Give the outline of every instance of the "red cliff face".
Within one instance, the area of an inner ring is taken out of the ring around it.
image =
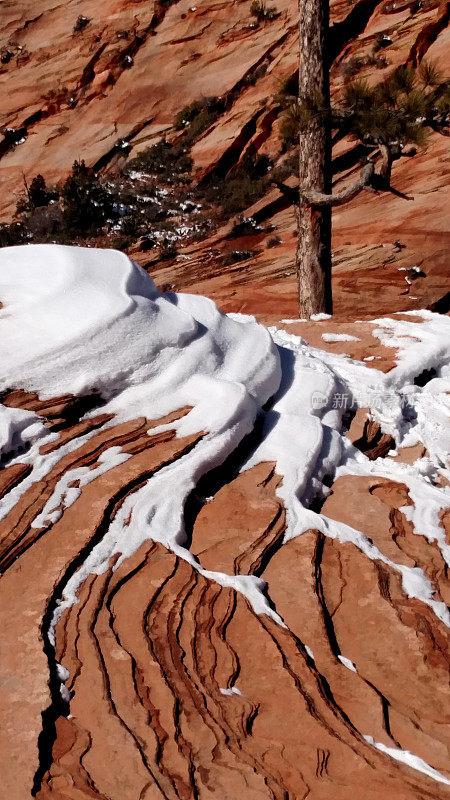
[[[24,495],[2,525],[1,625],[3,641],[20,641],[20,648],[4,647],[2,694],[2,760],[10,766],[3,788],[10,800],[29,798],[34,776],[37,798],[210,798],[279,798],[288,797],[347,798],[350,792],[375,800],[384,797],[405,800],[448,797],[448,787],[383,755],[362,738],[367,734],[386,747],[413,751],[448,777],[448,657],[446,629],[422,603],[405,598],[398,574],[387,566],[369,560],[351,544],[339,544],[312,530],[280,547],[286,522],[284,509],[274,491],[281,482],[271,463],[263,463],[227,482],[199,512],[193,528],[191,550],[206,569],[261,576],[270,586],[270,598],[287,625],[286,629],[255,613],[243,596],[204,577],[161,545],[149,541],[117,568],[88,578],[78,590],[78,603],[65,612],[57,625],[54,657],[69,675],[70,716],[44,713],[50,702],[47,660],[42,648],[41,627],[60,582],[112,521],[125,497],[138,489],[149,473],[182,456],[196,440],[174,439],[170,431],[154,436],[144,419],[97,434]],[[339,478],[323,510],[329,517],[359,528],[396,563],[423,567],[444,600],[450,598],[449,589],[438,548],[415,536],[401,509],[410,502],[404,485],[380,478]],[[40,512],[63,470],[94,463],[111,444],[122,446],[130,460],[85,487],[78,501],[50,528],[29,529],[30,520]]]

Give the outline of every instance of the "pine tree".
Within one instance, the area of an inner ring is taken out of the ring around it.
[[[61,195],[63,207],[64,221],[69,231],[80,235],[98,231],[113,212],[113,201],[111,196],[101,184],[97,176],[91,168],[87,167],[84,161],[75,161],[72,168],[72,172],[65,182]]]
[[[298,97],[286,110],[286,126],[290,133],[297,129],[299,140],[299,187],[297,191],[279,182],[278,186],[296,207],[298,238],[296,260],[299,294],[300,316],[307,317],[320,312],[332,313],[331,268],[331,208],[349,201],[367,187],[377,191],[390,191],[406,199],[412,199],[391,187],[392,162],[401,157],[414,155],[416,151],[406,145],[422,145],[427,127],[441,131],[449,126],[450,106],[450,84],[442,83],[435,68],[424,61],[418,69],[400,66],[380,84],[372,88],[364,81],[356,81],[346,87],[340,106],[332,109],[330,104],[329,67],[327,60],[329,24],[329,0],[299,0],[299,33],[300,51]],[[349,134],[357,138],[367,149],[368,154],[357,180],[346,189],[334,196],[331,192],[332,167],[331,154],[331,135],[333,129],[336,139]]]

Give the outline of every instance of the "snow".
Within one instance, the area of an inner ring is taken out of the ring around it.
[[[359,531],[311,510],[309,506],[314,496],[326,496],[328,490],[321,480],[326,474],[336,478],[344,474],[385,477],[405,483],[415,507],[410,511],[415,533],[437,543],[447,564],[450,553],[439,516],[442,510],[450,507],[450,489],[437,485],[438,476],[448,476],[441,434],[436,438],[435,420],[439,419],[448,436],[450,426],[443,388],[450,388],[448,366],[450,359],[450,319],[424,311],[422,323],[396,320],[376,320],[373,333],[387,345],[399,347],[396,367],[386,374],[367,367],[361,362],[309,347],[301,338],[283,330],[271,329],[272,336],[279,347],[283,376],[272,406],[265,416],[262,441],[243,468],[247,469],[262,461],[277,461],[276,470],[284,479],[277,491],[286,508],[287,523],[285,542],[313,528],[342,542],[351,542],[369,558],[386,564],[400,574],[405,594],[428,605],[442,622],[450,627],[450,615],[444,603],[435,598],[433,586],[422,570],[397,564],[385,555]],[[366,406],[371,399],[373,417],[395,438],[398,446],[407,446],[422,441],[431,456],[421,460],[412,466],[382,459],[371,461],[354,447],[342,434],[342,416],[348,405],[339,401],[351,397],[353,406]],[[429,388],[413,385],[414,378],[431,364],[439,371],[439,382]],[[432,406],[423,413],[424,402]]]
[[[69,691],[65,685],[65,681],[70,677],[69,671],[61,664],[57,662],[56,665],[56,671],[57,677],[60,682],[60,694],[64,702],[69,703],[71,698]]]
[[[435,769],[430,766],[423,760],[409,751],[386,746],[382,743],[374,741],[373,737],[369,735],[364,735],[364,739],[375,748],[396,760],[403,763],[411,768],[424,774],[436,781],[450,786],[450,780],[444,776]]]
[[[406,483],[412,503],[403,509],[417,534],[437,543],[447,564],[450,553],[439,517],[443,509],[450,507],[450,491],[437,485],[437,478],[448,475],[446,459],[450,444],[449,405],[450,319],[422,311],[423,322],[382,318],[366,325],[386,346],[398,348],[397,366],[386,375],[352,359],[309,347],[300,337],[275,329],[268,330],[243,314],[222,315],[212,301],[202,297],[159,293],[150,277],[123,254],[113,251],[38,245],[3,249],[1,256],[0,358],[3,365],[0,392],[12,386],[38,392],[41,397],[97,392],[107,401],[103,411],[115,415],[111,424],[144,416],[152,420],[189,405],[193,410],[175,423],[155,428],[153,432],[175,427],[178,436],[206,432],[191,452],[156,473],[145,485],[126,500],[107,533],[65,588],[62,606],[76,601],[77,586],[92,572],[105,571],[112,556],[119,555],[116,566],[149,538],[160,542],[203,571],[185,546],[183,504],[202,475],[222,463],[251,429],[268,398],[274,398],[264,416],[262,441],[242,469],[247,469],[263,460],[275,461],[283,482],[278,491],[287,509],[286,541],[313,527],[340,541],[351,542],[370,558],[388,564],[400,574],[405,593],[429,605],[441,620],[450,625],[450,617],[422,570],[393,563],[359,532],[309,509],[312,498],[328,494],[322,477],[348,474],[377,475]],[[35,414],[0,406],[1,448],[11,458],[22,449],[21,461],[33,465],[32,473],[0,502],[0,516],[4,516],[32,483],[45,477],[60,459],[95,434],[90,433],[46,456],[39,454],[39,445],[54,439]],[[342,435],[342,417],[347,407],[344,396],[355,406],[370,404],[374,418],[404,447],[422,441],[429,455],[410,466],[387,460],[369,461]],[[84,485],[128,458],[128,454],[113,446],[91,467],[66,471],[33,526],[51,525],[77,500]],[[231,576],[204,571],[204,575],[244,593],[255,609],[283,623],[266,600],[264,582],[252,576]],[[437,375],[422,388],[413,384],[414,377],[433,366]]]
[[[58,663],[56,666],[57,675],[58,679],[62,682],[66,681],[70,676],[70,674],[68,670],[62,665]]]
[[[354,336],[350,334],[344,333],[322,333],[322,339],[327,342],[331,343],[336,342],[349,342],[360,341],[359,337]]]
[[[1,256],[1,296],[4,308],[0,310],[2,376],[0,380],[0,392],[12,386],[37,391],[41,397],[54,397],[65,393],[86,394],[95,391],[108,401],[105,411],[115,413],[122,420],[143,416],[156,418],[186,405],[195,405],[196,409],[182,421],[183,435],[207,427],[210,432],[231,431],[236,413],[249,428],[258,409],[279,385],[280,373],[277,352],[268,332],[257,324],[240,324],[220,313],[212,302],[205,298],[160,294],[147,274],[124,255],[115,251],[36,245],[3,249]],[[225,407],[224,397],[229,397],[232,408]]]
[[[331,314],[321,313],[317,313],[319,314],[315,314],[311,315],[310,319],[313,321],[320,321],[327,320],[331,318]]]
[[[107,401],[102,412],[116,415],[111,424],[141,417],[154,420],[185,406],[193,410],[177,422],[153,428],[152,433],[175,428],[179,437],[205,432],[192,452],[156,473],[140,491],[128,498],[105,536],[65,588],[59,611],[76,601],[76,589],[89,573],[107,570],[111,555],[122,554],[116,566],[149,538],[160,541],[209,578],[241,592],[250,601],[257,613],[265,613],[283,625],[265,597],[265,582],[254,576],[232,576],[202,570],[185,546],[183,509],[187,498],[205,472],[222,463],[252,429],[257,415],[280,384],[281,372],[278,351],[268,331],[252,320],[239,321],[220,313],[213,302],[203,297],[159,293],[150,277],[123,254],[113,251],[38,245],[3,249],[1,256],[0,360],[3,366],[0,392],[11,387],[35,391],[42,397],[97,392]],[[76,501],[82,486],[128,456],[110,447],[89,474],[84,468],[69,471],[60,481],[42,513],[32,523],[39,527],[56,521],[66,507]],[[31,483],[45,476],[60,458],[89,439],[89,434],[44,457],[35,445],[23,460],[33,464],[33,472],[4,502],[0,510],[3,517]],[[125,520],[131,512],[131,521],[125,526]]]
[[[413,312],[410,319],[380,319],[362,324],[386,346],[397,348],[396,367],[386,374],[348,357],[312,348],[299,337],[282,330],[264,328],[251,316],[220,313],[213,302],[203,297],[159,292],[148,274],[119,252],[43,245],[6,248],[0,254],[0,361],[2,368],[0,391],[22,388],[48,398],[66,394],[100,394],[105,402],[102,411],[115,417],[103,428],[137,418],[157,419],[188,405],[192,410],[178,421],[152,429],[151,433],[174,428],[178,437],[204,433],[189,453],[156,472],[140,489],[126,498],[104,536],[65,587],[52,625],[66,607],[77,601],[77,589],[90,574],[105,572],[113,556],[118,556],[114,569],[149,539],[160,542],[207,578],[244,594],[256,612],[268,615],[281,626],[285,624],[268,601],[265,581],[252,575],[229,575],[204,569],[185,546],[184,504],[203,474],[222,464],[254,426],[257,416],[262,419],[262,438],[242,470],[264,461],[275,461],[283,482],[277,491],[286,508],[287,524],[284,542],[313,528],[342,542],[350,542],[370,559],[382,562],[399,573],[405,594],[428,605],[442,622],[450,626],[450,615],[421,568],[394,563],[359,531],[311,510],[311,500],[329,493],[323,479],[347,474],[384,477],[405,483],[412,504],[401,509],[417,534],[438,545],[446,563],[450,565],[450,551],[440,519],[443,509],[450,508],[450,489],[439,485],[441,478],[450,478],[447,457],[450,449],[450,319],[427,311]],[[31,473],[0,502],[0,518],[4,517],[26,490],[52,470],[57,463],[96,433],[90,432],[44,456],[39,451],[40,445],[56,439],[36,414],[0,405],[0,453],[9,462],[30,463]],[[369,460],[344,437],[342,419],[350,399],[352,407],[370,405],[373,418],[403,447],[422,442],[428,453],[411,466],[387,459]],[[32,521],[35,527],[51,526],[79,497],[83,486],[130,457],[119,447],[110,447],[91,468],[80,467],[64,473],[41,513]],[[414,378],[430,368],[435,372],[423,387],[414,384]],[[324,334],[325,341],[356,341],[350,334]],[[350,660],[341,655],[340,660],[348,669],[356,669]]]
[[[354,663],[348,658],[342,655],[338,655],[338,659],[346,668],[355,673],[357,673],[357,670]]]
[[[10,408],[0,404],[0,461],[16,452],[22,452],[28,446],[42,438],[47,432],[42,421],[35,413],[20,409]]]
[[[185,500],[201,475],[223,461],[251,429],[267,398],[275,398],[264,417],[262,441],[243,469],[265,460],[275,460],[284,482],[278,491],[287,508],[286,541],[311,527],[354,544],[370,557],[392,564],[363,535],[311,511],[308,504],[318,494],[327,495],[321,479],[326,475],[372,474],[400,480],[407,484],[412,503],[403,510],[417,534],[437,542],[447,563],[450,557],[439,515],[450,503],[449,491],[436,485],[436,477],[447,474],[446,455],[450,449],[449,360],[450,319],[424,311],[422,324],[398,319],[377,319],[370,329],[386,346],[398,348],[397,366],[386,375],[351,359],[311,348],[299,337],[272,328],[270,333],[251,317],[221,314],[212,302],[202,297],[159,293],[148,275],[123,254],[113,251],[38,245],[3,249],[1,256],[1,360],[4,367],[0,392],[12,386],[38,392],[41,397],[97,392],[107,401],[103,411],[116,415],[113,423],[144,416],[153,420],[181,407],[193,406],[190,413],[172,425],[180,437],[206,430],[206,434],[190,454],[162,470],[124,505],[133,518],[124,543],[119,530],[110,531],[90,557],[89,569],[104,570],[112,554],[130,555],[147,537],[163,542],[170,548],[184,547],[183,510]],[[0,509],[3,517],[26,488],[49,473],[58,459],[89,438],[89,434],[47,456],[39,456],[39,444],[53,439],[35,414],[0,406],[0,442],[3,453],[30,448],[21,459],[33,465],[33,473],[5,498]],[[335,400],[345,395],[355,405],[371,404],[373,417],[404,447],[422,441],[430,455],[411,467],[393,462],[370,462],[343,437],[341,420],[347,404]],[[54,523],[79,496],[83,486],[129,456],[111,447],[92,469],[80,468],[66,472],[34,525],[38,527]],[[448,619],[423,573],[393,565],[401,574],[405,591],[432,606],[440,618]],[[434,366],[437,375],[422,388],[413,385],[413,377]],[[233,575],[243,591],[263,597],[253,578],[247,585]],[[349,334],[322,334],[346,338]],[[78,578],[86,575],[87,563]]]
[[[64,702],[69,703],[71,698],[70,692],[64,684],[60,684],[60,693],[62,698]]]
[[[266,329],[251,316],[221,313],[212,301],[202,297],[159,292],[148,274],[120,252],[58,246],[30,245],[0,250],[0,364],[0,393],[12,388],[37,392],[41,398],[98,393],[106,402],[101,411],[114,417],[102,429],[137,418],[156,420],[183,407],[193,409],[179,420],[152,428],[150,434],[174,428],[178,437],[202,434],[188,453],[162,468],[125,499],[103,537],[66,584],[46,638],[54,643],[54,626],[64,609],[77,602],[77,590],[89,575],[105,572],[116,555],[115,569],[149,539],[162,543],[206,578],[242,593],[257,614],[267,614],[279,625],[286,626],[269,601],[265,581],[253,575],[230,575],[204,569],[186,546],[184,504],[204,474],[222,464],[261,419],[262,435],[242,470],[264,461],[274,461],[282,482],[277,491],[286,509],[285,542],[311,529],[358,548],[368,559],[386,564],[399,574],[405,595],[427,604],[442,622],[450,627],[450,612],[436,596],[434,586],[421,569],[395,563],[358,530],[311,510],[311,501],[330,492],[323,478],[357,475],[381,477],[405,483],[411,503],[399,509],[412,524],[414,533],[436,543],[446,564],[450,566],[450,550],[441,521],[442,511],[450,507],[448,452],[450,448],[450,319],[427,311],[411,312],[411,319],[382,319],[362,323],[385,346],[397,349],[395,368],[385,374],[349,357],[310,347],[302,338],[277,328]],[[39,415],[0,404],[0,454],[3,462],[31,464],[31,473],[0,500],[0,520],[35,482],[44,479],[57,464],[97,433],[93,430],[44,455],[39,448],[59,437],[48,431]],[[374,419],[395,439],[397,449],[423,443],[427,454],[411,465],[388,459],[368,460],[344,435],[343,416],[348,409],[368,406]],[[117,445],[104,451],[93,465],[66,470],[32,526],[40,528],[54,524],[79,497],[85,485],[131,457]],[[380,744],[367,735],[366,741],[384,753],[444,783],[450,782],[414,754]],[[63,699],[70,701],[67,670],[57,664]],[[358,341],[352,334],[323,334],[324,341]],[[340,654],[339,662],[356,673],[354,662]],[[226,696],[241,695],[237,686],[219,690]],[[423,387],[413,381],[427,370]],[[314,660],[313,651],[305,645],[306,653]],[[330,316],[321,314],[312,319],[325,320]]]
[[[32,527],[38,528],[45,527],[58,521],[61,517],[65,509],[69,508],[80,496],[83,487],[114,467],[126,461],[130,456],[122,451],[120,447],[111,447],[98,457],[98,466],[92,468],[88,467],[79,467],[71,470],[67,470],[57,484],[54,491],[41,512],[32,523]],[[69,486],[75,482],[76,486]]]
[[[234,686],[230,688],[220,688],[220,691],[222,695],[229,696],[243,696],[241,691],[235,686]]]

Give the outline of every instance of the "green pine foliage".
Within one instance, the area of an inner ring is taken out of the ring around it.
[[[421,145],[425,142],[427,128],[441,128],[449,125],[450,111],[450,82],[442,82],[438,71],[434,65],[423,61],[418,69],[402,66],[398,67],[380,83],[372,86],[362,79],[351,80],[346,85],[340,105],[331,111],[331,128],[354,136],[364,144],[394,144],[405,145],[410,143]],[[283,113],[280,130],[287,148],[297,143],[299,135],[314,117],[329,114],[319,96],[288,104]]]
[[[182,130],[188,125],[205,110],[206,104],[204,101],[196,100],[178,112],[174,121],[174,126],[175,130]]]
[[[84,161],[75,161],[72,168],[72,173],[66,181],[62,190],[61,196],[64,220],[67,229],[81,234],[99,230],[112,213],[113,205],[113,198],[101,184],[93,170],[86,166]]]
[[[294,146],[298,143],[299,132],[303,130],[310,119],[310,115],[305,111],[307,110],[296,101],[288,106],[286,110],[282,113],[280,128],[280,132],[283,143],[283,149],[286,150]]]
[[[298,96],[298,70],[295,73],[287,75],[279,81],[276,98],[279,102],[284,103]]]
[[[433,66],[425,64],[418,70],[403,66],[397,68],[381,83],[370,88],[366,82],[359,80],[349,84],[345,90],[343,101],[343,121],[348,123],[349,131],[363,142],[388,144],[393,143],[404,145],[410,143],[421,145],[424,141],[427,127],[435,116],[436,91],[439,84],[439,75]]]
[[[47,188],[45,180],[41,174],[37,174],[32,180],[28,190],[28,194],[30,205],[34,207],[40,207],[48,205],[51,199],[53,199],[58,195]]]
[[[13,246],[25,243],[27,239],[25,227],[22,222],[17,221],[10,223],[0,223],[0,248]]]
[[[79,33],[85,29],[89,24],[91,20],[87,17],[81,14],[80,14],[77,19],[74,25],[73,30],[73,34],[75,34]]]
[[[198,140],[201,135],[211,127],[225,110],[226,106],[226,99],[218,97],[210,97],[194,101],[189,105],[182,109],[176,116],[174,122],[174,129],[178,131],[183,131],[183,135],[181,140],[184,147],[189,148]]]
[[[271,166],[269,158],[264,155],[257,155],[253,148],[249,148],[247,153],[237,168],[229,173],[220,188],[220,197],[223,212],[227,215],[235,214],[247,208],[258,200],[266,191],[268,184],[267,176]]]
[[[306,130],[313,118],[324,113],[324,101],[320,93],[316,93],[314,96],[304,98],[301,103],[297,101],[288,105],[282,116],[280,130],[281,135],[286,149],[296,143],[300,132]]]
[[[180,144],[173,145],[165,140],[161,140],[135,157],[127,162],[126,172],[141,171],[151,175],[158,176],[160,179],[169,183],[182,183],[189,179],[189,174],[192,167],[192,161],[185,147]]]

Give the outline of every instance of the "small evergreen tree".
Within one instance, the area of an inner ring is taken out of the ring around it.
[[[39,174],[33,178],[28,189],[29,208],[36,208],[46,206],[50,203],[51,200],[57,199],[59,193],[54,189],[47,188],[44,177],[40,174]]]
[[[100,229],[111,216],[113,212],[113,198],[101,184],[97,176],[91,168],[87,167],[84,161],[75,161],[72,168],[72,173],[65,182],[61,195],[64,219],[67,229],[76,234],[94,233]]]
[[[85,29],[89,24],[91,20],[87,17],[81,14],[80,14],[77,19],[75,23],[73,28],[73,32],[74,34],[79,33]]]

